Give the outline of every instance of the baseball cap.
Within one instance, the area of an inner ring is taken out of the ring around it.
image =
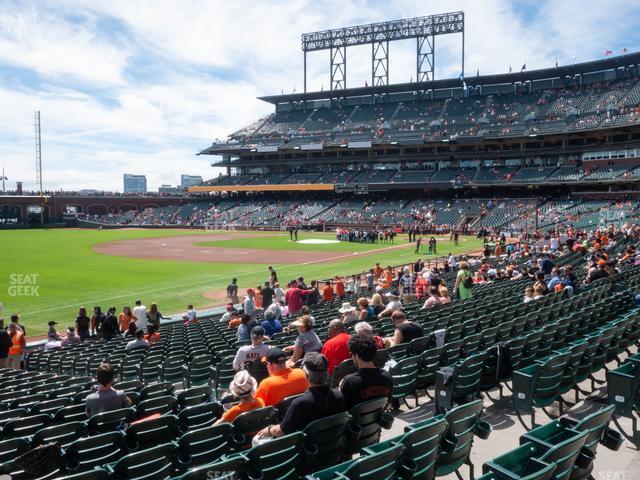
[[[274,347],[275,348],[270,348],[267,352],[266,356],[263,358],[263,362],[270,363],[282,363],[286,360],[287,356],[285,352],[280,348]]]
[[[53,321],[49,321],[48,324],[48,326],[53,326],[57,325],[57,322]]]
[[[602,259],[597,262],[598,266],[606,266],[606,261]]]
[[[263,327],[259,326],[255,326],[251,331],[251,336],[254,338],[259,338],[264,336],[265,335],[265,331]]]
[[[386,294],[386,297],[392,297],[399,298],[399,292],[396,290],[392,290]]]
[[[318,352],[311,352],[306,354],[303,360],[303,367],[310,371],[317,372],[326,372],[328,368],[328,361],[325,356]]]

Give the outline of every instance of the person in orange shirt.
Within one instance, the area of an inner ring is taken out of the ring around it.
[[[262,400],[265,406],[271,406],[276,405],[289,396],[297,395],[303,393],[309,386],[308,380],[303,370],[299,368],[289,368],[286,363],[287,357],[285,352],[279,348],[275,347],[268,350],[265,360],[270,376],[264,379],[259,385],[255,394],[255,398]]]
[[[333,288],[330,282],[327,282],[322,292],[322,297],[324,302],[329,302],[333,301],[334,297],[334,293]]]
[[[393,278],[393,272],[391,266],[387,267],[387,268],[384,273],[383,288],[390,288],[392,284]]]
[[[256,308],[262,308],[262,301],[261,286],[259,285],[256,289],[255,300],[255,304]]]
[[[374,275],[376,280],[380,279],[383,273],[383,270],[379,263],[376,263],[375,266],[374,271]]]
[[[336,276],[335,281],[335,292],[337,297],[341,299],[345,297],[345,285],[341,278]]]
[[[155,326],[151,325],[148,325],[147,332],[144,337],[148,344],[150,345],[160,340],[160,335],[156,330]]]
[[[11,338],[12,344],[8,352],[8,356],[6,360],[6,367],[15,370],[19,370],[22,356],[26,348],[26,339],[23,331],[19,329],[17,324],[10,322],[8,329],[8,333]]]
[[[138,319],[133,315],[129,306],[124,306],[122,312],[118,316],[119,329],[121,333],[125,333],[128,329],[131,322]]]
[[[230,384],[229,389],[234,396],[240,399],[240,403],[236,404],[224,413],[221,418],[216,421],[215,424],[226,422],[231,423],[241,414],[253,410],[264,407],[264,401],[254,397],[257,386],[257,381],[245,370],[241,370],[235,374],[234,378]]]

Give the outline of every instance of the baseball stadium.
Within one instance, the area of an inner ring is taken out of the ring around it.
[[[640,54],[628,50],[581,62],[493,74],[465,73],[465,12],[459,11],[302,33],[303,91],[258,97],[272,112],[219,140],[204,139],[194,155],[212,168],[211,177],[174,193],[44,190],[39,111],[36,115],[37,192],[17,187],[0,195],[0,276],[6,284],[0,294],[0,479],[93,479],[428,480],[632,480],[640,474]],[[390,83],[391,43],[409,40],[415,47],[415,69],[409,83]],[[461,75],[436,79],[437,45],[445,38],[454,38]],[[363,87],[347,82],[347,49],[370,52],[370,78]],[[329,53],[329,88],[311,92],[308,63],[317,52]]]

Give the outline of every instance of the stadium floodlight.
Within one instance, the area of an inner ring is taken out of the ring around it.
[[[304,92],[307,93],[307,53],[313,51],[330,50],[330,90],[346,90],[346,50],[348,46],[372,45],[371,70],[371,87],[389,85],[389,42],[400,40],[417,39],[416,81],[420,83],[434,80],[435,66],[435,36],[462,33],[462,45],[461,78],[464,78],[464,12],[458,11],[441,14],[340,28],[303,34],[301,38],[301,44],[304,56]]]

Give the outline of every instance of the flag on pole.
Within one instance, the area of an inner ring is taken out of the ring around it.
[[[555,68],[558,68],[558,61],[556,58],[555,63]]]
[[[614,51],[608,50],[610,49],[605,49],[604,56],[606,57],[614,53],[612,52]]]
[[[365,87],[368,87],[368,83],[365,79]]]
[[[509,65],[509,73],[512,73],[512,67],[513,66]]]
[[[476,76],[479,77],[480,76],[479,73],[479,67],[477,70]]]
[[[522,73],[525,69],[526,71],[526,63],[524,63],[521,69],[521,71]]]

